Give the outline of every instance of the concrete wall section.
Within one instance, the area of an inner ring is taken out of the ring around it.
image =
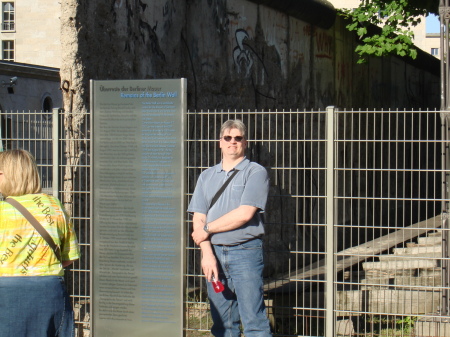
[[[89,107],[89,80],[161,78],[177,78],[183,74],[182,68],[185,58],[182,47],[183,43],[182,34],[184,26],[186,10],[186,2],[177,0],[169,1],[162,0],[146,1],[117,0],[113,1],[98,0],[94,1],[82,1],[66,0],[62,5],[61,19],[62,31],[62,51],[64,60],[61,69],[61,78],[68,81],[74,94],[72,101],[69,92],[64,96],[66,109],[71,105],[74,111],[86,111]]]
[[[142,0],[88,1],[66,0],[62,5],[63,53],[62,80],[69,80],[74,91],[73,102],[69,102],[70,95],[65,95],[65,106],[73,106],[74,110],[87,110],[89,105],[88,84],[90,79],[175,78],[184,77],[188,79],[188,109],[323,109],[330,104],[344,108],[434,108],[439,106],[439,73],[422,67],[418,63],[392,57],[380,59],[374,58],[364,65],[356,65],[357,56],[354,52],[357,42],[356,37],[345,29],[345,23],[341,17],[334,17],[329,28],[322,24],[314,25],[289,14],[289,10],[281,11],[268,6],[270,1],[226,0],[160,0],[146,1]],[[437,60],[431,57],[426,62],[434,64]],[[330,6],[322,4],[329,14]]]
[[[197,6],[190,5],[189,18],[200,12],[205,19],[201,24],[189,19],[187,25],[189,51],[192,62],[191,67],[192,77],[188,73],[189,83],[195,82],[194,87],[190,86],[189,90],[193,97],[192,105],[194,109],[229,108],[258,109],[301,108],[315,108],[329,104],[333,98],[333,72],[334,39],[333,31],[318,28],[268,7],[241,0],[231,0],[226,3],[227,7],[217,6],[213,15],[207,13],[208,7],[202,2],[197,2]],[[214,36],[204,36],[210,26],[210,30]],[[214,22],[208,18],[216,18]]]
[[[371,58],[364,64],[357,64],[358,57],[354,51],[357,45],[356,37],[345,29],[346,22],[339,18],[333,28],[335,36],[335,92],[334,105],[342,108],[369,109],[384,109],[439,108],[440,97],[439,63],[434,57],[421,51],[417,60],[401,59],[397,57]]]

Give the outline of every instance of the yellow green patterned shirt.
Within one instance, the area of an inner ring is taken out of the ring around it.
[[[15,207],[4,201],[0,201],[0,276],[60,276],[64,275],[64,270],[53,251],[42,237]],[[10,197],[21,203],[39,222],[47,231],[61,250],[61,257],[62,261],[76,260],[81,256],[76,235],[69,218],[58,199],[46,194],[29,194],[18,197]]]

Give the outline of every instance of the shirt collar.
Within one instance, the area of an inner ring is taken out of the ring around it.
[[[243,170],[250,162],[250,160],[245,157],[244,158],[244,159],[235,166],[231,171],[232,171],[235,169],[239,170]],[[217,165],[216,166],[216,172],[219,173],[223,171],[222,166],[222,162],[221,162]]]

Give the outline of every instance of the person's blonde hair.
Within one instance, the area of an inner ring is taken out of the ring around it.
[[[3,173],[3,178],[0,184],[0,190],[4,196],[19,196],[27,194],[41,193],[41,186],[40,179],[36,162],[32,154],[27,151],[19,149],[14,150],[8,150],[0,153],[0,169]]]

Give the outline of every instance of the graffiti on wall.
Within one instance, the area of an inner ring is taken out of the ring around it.
[[[304,35],[313,38],[315,41],[316,48],[315,57],[318,58],[323,58],[332,59],[333,55],[333,37],[324,31],[318,31],[311,25],[306,25],[303,29]]]
[[[173,18],[176,12],[176,8],[173,2],[173,0],[170,0],[165,3],[163,7],[163,17],[164,21],[163,28],[165,33],[167,34],[171,28],[173,24]]]
[[[235,40],[236,46],[233,50],[233,59],[238,74],[242,74],[244,78],[250,80],[256,96],[260,96],[275,101],[275,97],[269,93],[271,88],[266,84],[270,82],[270,74],[263,59],[253,47],[254,43],[250,43],[250,37],[247,31],[243,29],[237,29],[235,33]],[[259,85],[257,79],[255,78],[258,70],[256,68],[257,64],[261,69]],[[263,87],[265,92],[261,92]],[[258,106],[257,102],[255,102],[255,106]]]
[[[336,63],[336,88],[337,92],[336,103],[339,106],[343,106],[348,99],[350,95],[349,89],[353,83],[352,71],[351,62],[347,61],[338,60]]]
[[[138,45],[143,45],[155,55],[164,60],[165,56],[160,46],[158,37],[156,33],[158,22],[156,22],[153,26],[148,23],[145,14],[148,5],[141,0],[113,0],[111,8],[111,13],[115,22],[119,27],[122,23],[119,18],[123,17],[124,15],[126,36],[124,40],[124,51],[130,53],[135,54]],[[169,11],[170,5],[170,1],[169,0],[163,8],[167,16],[172,13]],[[168,20],[165,20],[165,24],[170,24],[171,15]]]
[[[252,50],[245,45],[244,41],[249,38],[248,33],[242,29],[238,29],[235,34],[235,38],[237,45],[233,51],[233,59],[238,73],[243,73],[245,77],[250,77],[251,73],[251,69],[253,65],[253,59]]]
[[[227,9],[226,0],[208,0],[207,2],[209,7],[212,9],[212,16],[215,26],[216,32],[218,32],[220,36],[224,37],[226,36],[222,35],[227,33],[229,25],[229,19],[227,15],[228,10]],[[220,39],[221,44],[225,39]]]

